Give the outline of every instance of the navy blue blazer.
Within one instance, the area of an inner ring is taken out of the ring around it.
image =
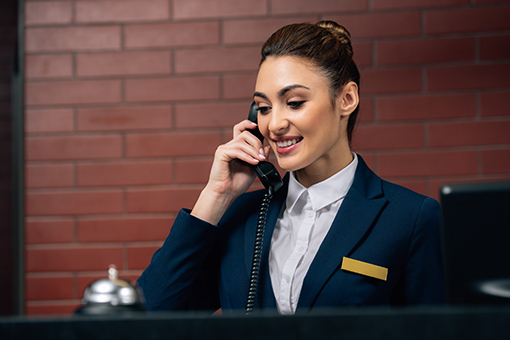
[[[440,208],[437,201],[381,179],[370,170],[360,156],[353,183],[307,273],[298,302],[296,313],[313,309],[344,306],[441,304],[445,302],[440,237]],[[186,209],[180,211],[163,246],[155,252],[150,264],[138,281],[145,295],[148,310],[215,310],[221,307],[224,312],[230,310],[244,310],[246,302],[258,212],[265,189],[242,194],[223,217],[218,226],[213,226],[190,215]],[[276,193],[269,207],[264,241],[262,263],[255,309],[277,310],[269,274],[268,261],[271,239],[275,224],[286,197],[288,180],[285,178],[285,186]],[[344,256],[388,269],[386,281],[341,269]]]

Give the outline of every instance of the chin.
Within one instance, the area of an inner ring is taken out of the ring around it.
[[[277,157],[278,166],[283,170],[287,172],[300,170],[301,169],[305,167],[303,166],[301,165],[303,164],[295,164],[297,163],[290,161],[292,160],[285,159],[285,157],[281,157],[283,158],[277,156],[276,159]]]

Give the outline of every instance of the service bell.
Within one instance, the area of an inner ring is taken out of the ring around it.
[[[136,286],[125,280],[118,278],[118,271],[114,265],[110,265],[108,272],[108,278],[100,279],[93,282],[85,289],[82,301],[82,306],[75,311],[75,315],[95,315],[118,314],[128,314],[134,312],[140,312],[146,309],[143,307],[144,301],[143,293],[140,287]]]

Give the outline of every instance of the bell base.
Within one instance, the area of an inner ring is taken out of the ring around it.
[[[146,311],[142,304],[124,305],[118,305],[114,306],[109,304],[104,304],[90,303],[77,308],[73,315],[80,315],[78,316],[87,315],[91,316],[96,315],[123,315],[138,314]]]

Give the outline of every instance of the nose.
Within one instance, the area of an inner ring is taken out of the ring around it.
[[[289,122],[287,118],[285,110],[278,107],[278,106],[274,106],[270,116],[270,120],[268,126],[269,132],[275,135],[279,135],[284,134],[289,125]]]

